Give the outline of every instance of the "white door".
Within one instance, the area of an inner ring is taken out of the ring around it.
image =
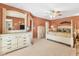
[[[37,38],[39,39],[44,38],[45,34],[45,27],[43,26],[38,26],[37,30],[38,28],[37,33]]]

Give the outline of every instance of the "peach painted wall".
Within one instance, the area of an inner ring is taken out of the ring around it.
[[[0,7],[0,35],[2,32],[2,9]]]
[[[67,17],[60,19],[50,20],[49,22],[51,27],[51,25],[52,25],[56,27],[60,25],[61,22],[66,21],[71,22],[69,21],[73,20],[73,26],[75,26],[75,23],[77,27],[75,28],[79,29],[79,16],[73,16],[71,17]],[[68,25],[70,24],[65,24]]]
[[[76,28],[79,29],[79,16],[71,17],[75,20],[73,20],[74,24],[75,27],[76,24]]]
[[[63,19],[59,19],[51,20],[49,22],[50,26],[53,25],[55,27],[57,27],[61,25],[60,23],[64,21],[66,21],[70,22],[71,19],[65,18],[61,18]],[[70,24],[65,24],[68,25]],[[63,25],[64,25],[64,24],[63,23]]]

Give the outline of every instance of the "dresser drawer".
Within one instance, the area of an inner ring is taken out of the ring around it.
[[[15,41],[15,38],[13,37],[8,38],[10,37],[6,38],[2,38],[2,43],[5,43],[3,44],[7,43],[6,44],[12,42],[13,41]]]
[[[23,47],[22,42],[18,42],[17,47],[18,49]]]
[[[29,46],[29,44],[25,42],[22,44],[24,48],[24,46]]]
[[[19,42],[25,42],[23,41],[27,42],[28,41],[26,37],[22,37],[17,40]]]
[[[8,47],[3,47],[2,50],[2,54],[4,54],[8,52],[12,51],[12,47],[10,46]]]
[[[32,37],[27,37],[27,41],[30,42],[32,41]]]
[[[4,37],[5,38],[2,38],[1,42],[3,43],[1,44],[6,44],[11,43],[12,39],[9,39]]]
[[[31,41],[29,38],[27,39],[22,39],[18,40],[18,43],[21,43],[19,42],[24,43],[30,43]]]
[[[18,49],[17,46],[17,44],[13,45],[11,45],[4,47],[2,47],[2,53],[4,54],[8,52],[10,52],[14,50]]]
[[[2,41],[5,42],[11,42],[13,40],[10,38],[5,38],[7,39],[3,38],[2,37]]]
[[[12,42],[12,40],[2,40],[2,44],[7,44]]]
[[[17,44],[17,39],[15,39],[10,42],[14,45],[15,44]]]
[[[21,48],[29,45],[27,42],[18,42],[18,48]]]
[[[16,40],[12,40],[11,42],[7,42],[3,41],[2,43],[2,47],[8,46],[12,46],[18,43],[17,42]]]
[[[15,45],[12,45],[12,50],[14,50],[18,49],[18,45],[17,44],[13,44]]]
[[[7,47],[12,45],[12,43],[2,43],[2,47]]]
[[[14,35],[4,35],[0,37],[4,40],[9,40],[14,39]]]

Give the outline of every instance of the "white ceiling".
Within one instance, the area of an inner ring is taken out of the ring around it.
[[[79,15],[79,3],[4,3],[8,5],[9,5],[20,8],[21,9],[23,9],[29,11],[34,15],[40,17],[48,19],[52,19],[50,17],[50,10],[57,9],[61,11],[62,14],[63,15],[56,18],[61,18],[69,16]]]

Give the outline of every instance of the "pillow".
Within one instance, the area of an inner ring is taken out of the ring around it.
[[[71,29],[65,29],[64,28],[65,32],[70,33],[71,31]]]
[[[57,31],[60,32],[65,32],[70,33],[71,31],[71,29],[63,28],[58,28]]]
[[[63,32],[63,28],[57,28],[58,33],[59,32]]]

